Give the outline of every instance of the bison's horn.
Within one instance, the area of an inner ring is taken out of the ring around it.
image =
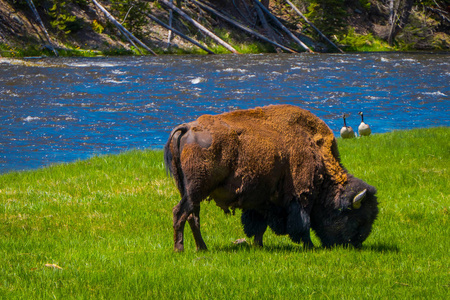
[[[352,207],[355,209],[359,209],[361,206],[361,204],[366,195],[367,189],[364,189],[364,190],[355,196],[353,200]]]

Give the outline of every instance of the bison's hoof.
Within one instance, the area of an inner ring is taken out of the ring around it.
[[[184,251],[184,247],[183,245],[179,246],[181,245],[175,245],[174,247],[174,251],[177,252],[182,252]]]

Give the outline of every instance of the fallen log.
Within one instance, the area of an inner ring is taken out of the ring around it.
[[[223,46],[232,53],[238,54],[240,53],[236,50],[230,45],[217,36],[202,25],[196,21],[194,20],[189,16],[181,9],[175,6],[171,3],[166,0],[160,0],[162,3],[179,14],[181,16],[191,23],[207,35],[217,42]]]
[[[164,27],[174,33],[178,35],[182,38],[197,46],[205,51],[210,54],[215,54],[215,53],[206,47],[202,45],[193,39],[185,35],[179,31],[170,26],[166,24],[160,20],[155,16],[147,12],[143,14],[158,24]]]
[[[304,16],[301,12],[291,1],[287,0],[286,1],[297,13],[298,14],[304,19],[304,21],[314,29],[328,42],[339,51],[342,53],[345,53],[341,49],[326,37],[321,31]]]
[[[271,38],[275,40],[273,30],[269,25],[265,16],[264,15],[263,11],[261,10],[259,6],[256,5],[255,8],[256,12],[261,23],[263,28],[264,28]]]
[[[58,52],[57,51],[54,47],[50,39],[50,37],[46,29],[34,4],[32,0],[26,0],[30,8],[33,12],[37,21],[39,24],[49,44],[50,48],[55,55],[55,56],[59,56]]]
[[[268,38],[249,28],[248,28],[241,24],[224,15],[213,8],[201,2],[194,0],[190,1],[211,13],[212,13],[223,19],[233,25],[246,32],[255,36],[260,39],[272,44],[286,51],[293,53],[297,52],[293,50],[274,41]]]
[[[137,38],[122,25],[99,3],[95,0],[91,0],[105,15],[124,35],[133,45],[135,45],[133,41],[132,40],[136,41],[136,42],[149,52],[153,54],[154,55],[158,55],[141,41]],[[141,53],[138,47],[135,46],[138,50]]]
[[[254,3],[260,7],[275,23],[293,39],[296,43],[302,47],[307,51],[311,53],[314,53],[309,47],[300,40],[287,28],[264,6],[259,0],[254,0]]]
[[[141,55],[143,54],[141,50],[139,48],[134,42],[127,34],[127,33],[120,28],[117,29],[123,34],[121,35],[124,35],[132,45],[139,53]]]

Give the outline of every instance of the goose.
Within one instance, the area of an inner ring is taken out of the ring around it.
[[[344,126],[341,128],[340,133],[341,137],[344,139],[350,138],[354,138],[355,136],[355,134],[352,128],[352,127],[346,125],[346,119],[347,115],[345,114],[343,114]]]
[[[361,123],[358,128],[358,132],[360,136],[369,136],[371,133],[371,129],[369,125],[365,123],[364,124],[363,113],[362,111],[357,114],[361,115]]]

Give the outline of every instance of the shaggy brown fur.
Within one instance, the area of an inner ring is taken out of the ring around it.
[[[332,132],[324,122],[308,111],[289,105],[279,105],[232,112],[214,116],[205,115],[190,123],[181,125],[173,130],[165,148],[165,157],[166,165],[174,177],[182,198],[179,204],[174,207],[175,250],[183,251],[183,231],[186,220],[191,225],[198,249],[206,249],[206,245],[201,237],[199,225],[199,206],[201,201],[209,197],[227,213],[229,209],[242,208],[250,217],[243,216],[244,229],[249,236],[255,236],[256,243],[262,245],[262,236],[268,224],[278,224],[270,227],[280,234],[288,233],[295,242],[303,241],[307,246],[312,246],[309,236],[310,216],[315,204],[331,210],[339,210],[352,204],[350,199],[341,197],[348,183],[347,171],[340,165],[336,141]],[[272,213],[279,210],[279,214]]]

